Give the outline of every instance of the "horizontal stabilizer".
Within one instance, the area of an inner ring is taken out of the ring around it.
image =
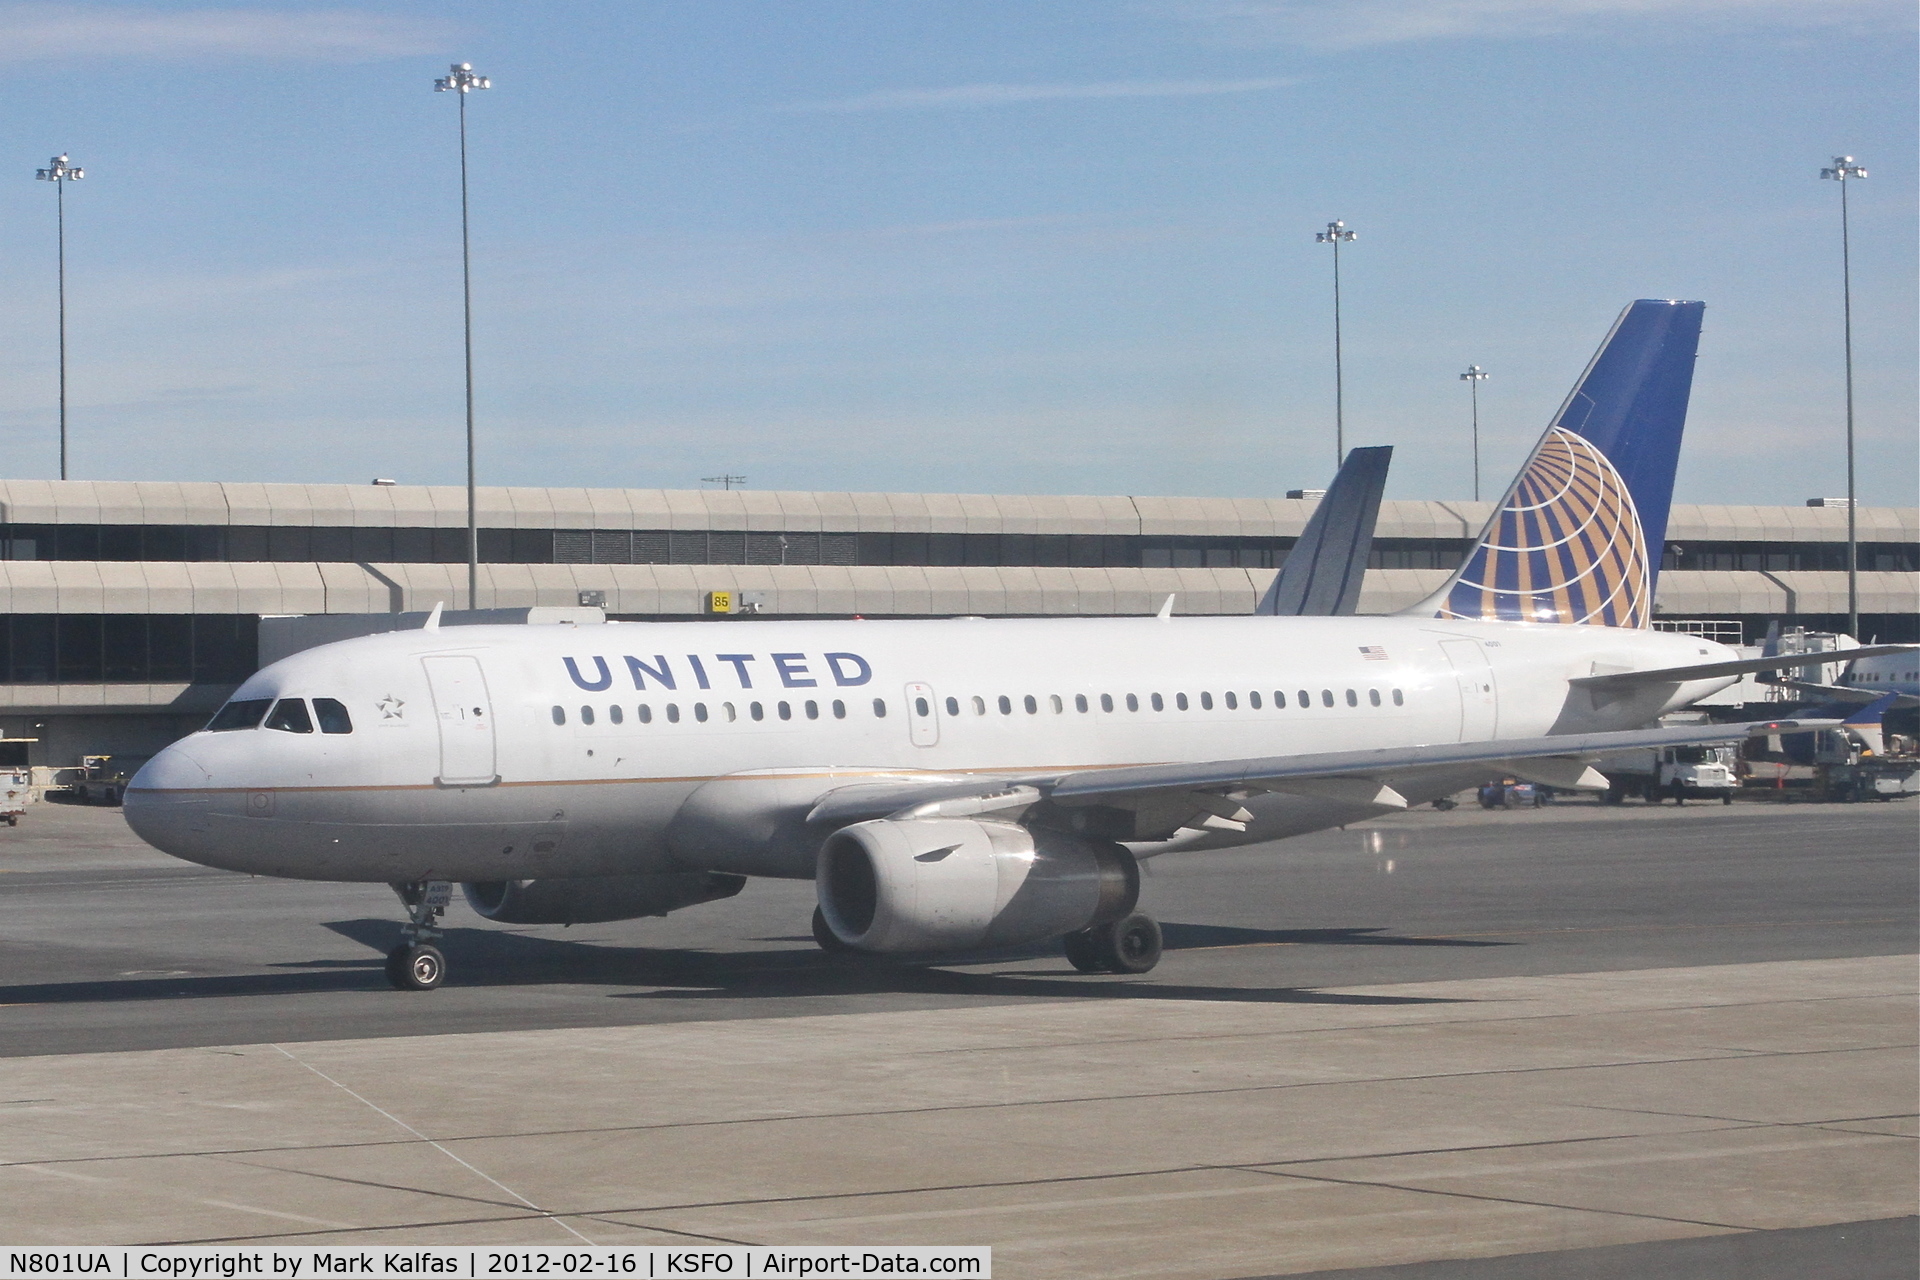
[[[1255,612],[1262,615],[1293,616],[1345,616],[1355,614],[1393,450],[1391,446],[1352,449]]]
[[[1569,682],[1574,686],[1605,691],[1617,691],[1653,684],[1679,684],[1706,678],[1809,666],[1819,659],[1833,660],[1833,655],[1812,655],[1800,653],[1649,670],[1578,677]],[[1842,656],[1848,659],[1912,652],[1915,645],[1877,645],[1842,651]]]

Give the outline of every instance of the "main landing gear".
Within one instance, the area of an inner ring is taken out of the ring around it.
[[[396,883],[391,886],[408,910],[409,920],[401,929],[401,942],[388,953],[385,968],[387,980],[398,990],[428,991],[437,988],[444,979],[446,968],[445,956],[434,943],[442,935],[436,924],[450,902],[452,886],[449,882]]]
[[[1113,921],[1065,935],[1062,942],[1066,957],[1078,971],[1090,973],[1138,974],[1148,972],[1160,961],[1163,947],[1162,931],[1158,923],[1149,915],[1134,913]]]

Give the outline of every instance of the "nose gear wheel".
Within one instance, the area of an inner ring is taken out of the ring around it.
[[[436,989],[444,980],[447,964],[444,954],[434,943],[442,936],[437,922],[451,900],[452,883],[441,881],[394,883],[393,888],[408,911],[409,920],[401,929],[401,942],[387,954],[385,973],[390,984],[398,990],[426,991]]]

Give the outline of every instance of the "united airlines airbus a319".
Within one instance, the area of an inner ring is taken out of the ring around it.
[[[1068,959],[1085,971],[1144,972],[1160,957],[1159,926],[1137,910],[1140,858],[1276,839],[1400,810],[1503,772],[1566,788],[1605,788],[1597,763],[1609,749],[1741,738],[1747,730],[1642,728],[1759,665],[1718,644],[1647,629],[1703,309],[1699,302],[1639,301],[1625,309],[1459,571],[1432,600],[1393,616],[844,621],[437,627],[348,639],[295,654],[251,676],[205,728],[156,755],[126,789],[125,816],[147,842],[195,863],[272,876],[391,883],[410,911],[387,971],[398,988],[436,987],[447,969],[435,926],[456,881],[479,914],[502,923],[571,923],[652,916],[736,893],[749,876],[813,878],[819,891],[813,931],[823,947],[931,958],[1063,938]]]

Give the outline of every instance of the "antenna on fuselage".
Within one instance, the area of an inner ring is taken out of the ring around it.
[[[1156,615],[1159,620],[1166,620],[1171,618],[1176,593],[1170,593]]]
[[[440,627],[440,621],[445,601],[437,601],[423,624],[423,630],[430,631],[437,631]]]

